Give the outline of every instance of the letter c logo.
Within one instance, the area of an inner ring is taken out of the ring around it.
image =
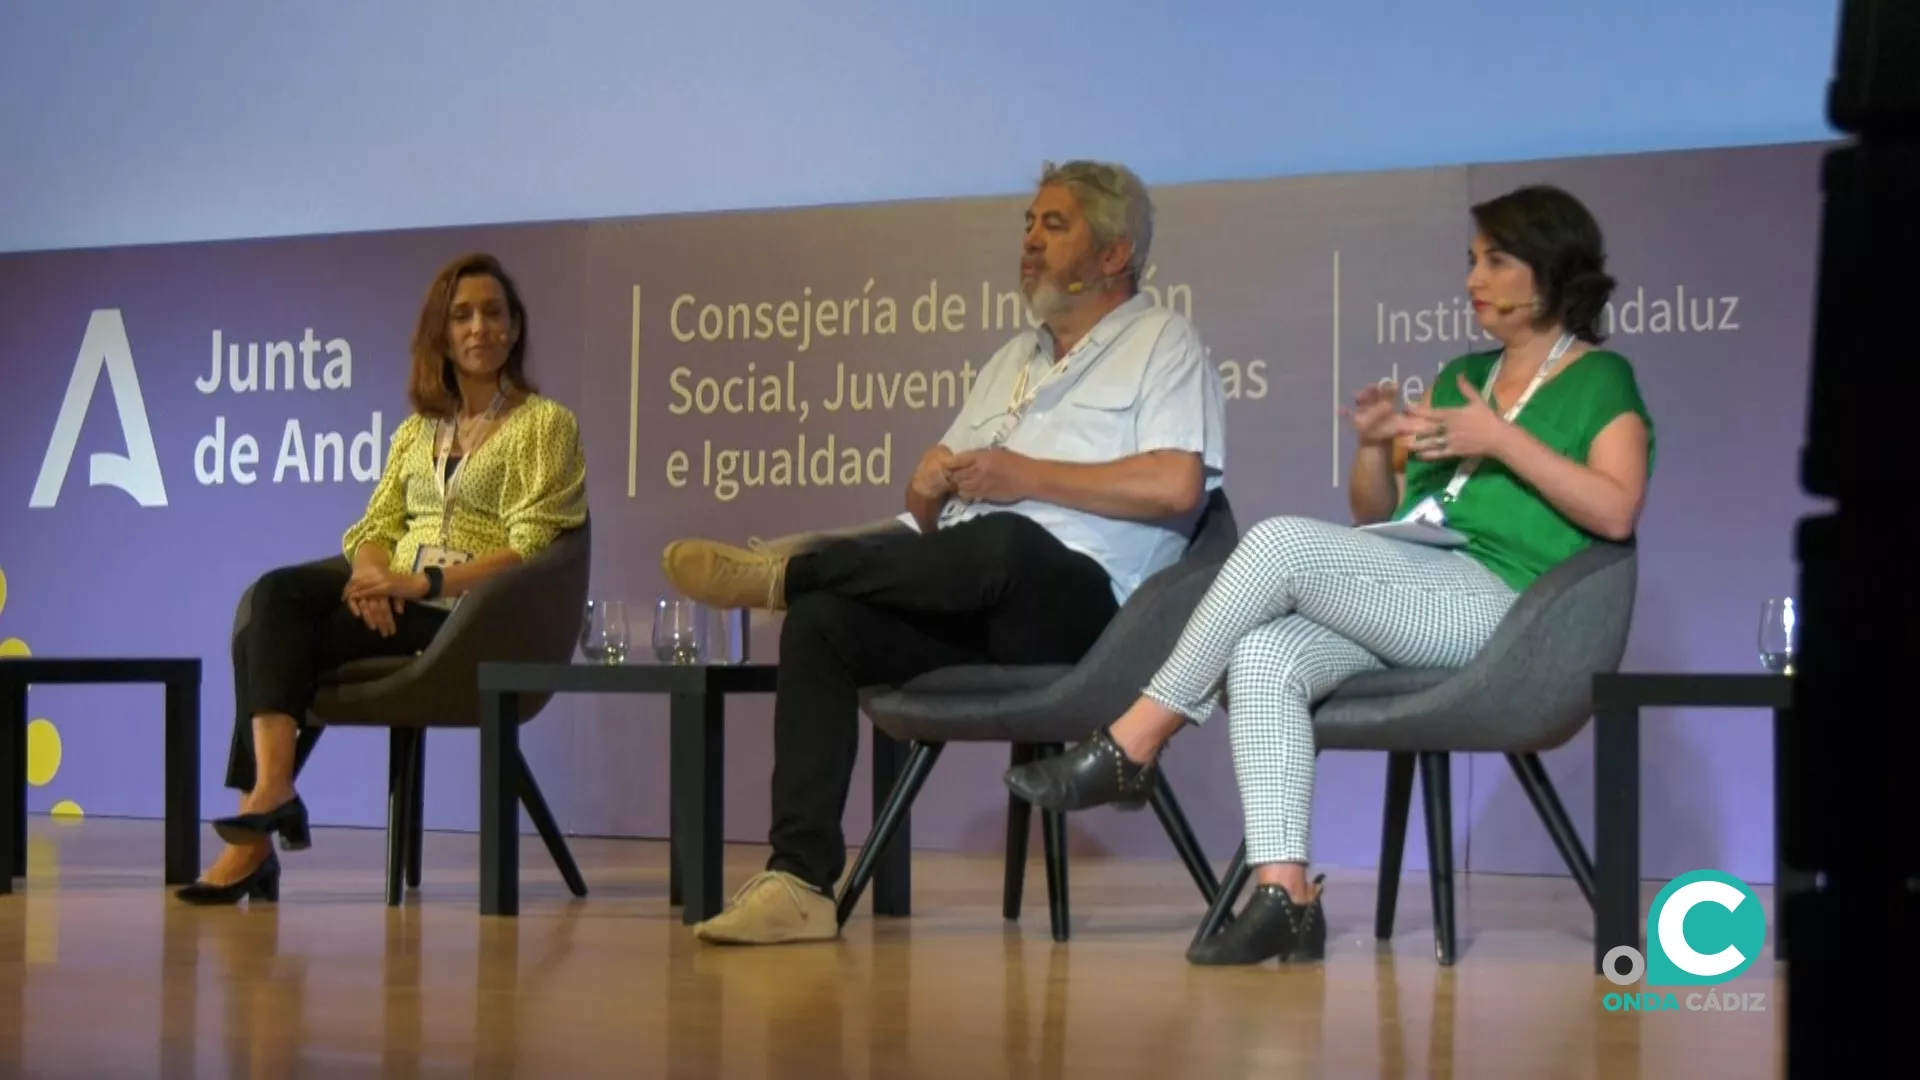
[[[1704,977],[1722,976],[1745,964],[1748,959],[1736,946],[1730,944],[1713,954],[1703,954],[1693,948],[1687,939],[1684,926],[1687,915],[1699,904],[1715,903],[1733,913],[1747,898],[1742,891],[1723,882],[1712,880],[1697,880],[1681,887],[1668,897],[1658,916],[1657,929],[1661,946],[1667,957],[1675,966],[1692,975]]]
[[[1767,928],[1765,912],[1754,890],[1739,879],[1718,870],[1695,870],[1675,878],[1656,896],[1648,916],[1646,984],[1651,987],[1683,985],[1706,986],[1727,982],[1749,968],[1763,951]]]

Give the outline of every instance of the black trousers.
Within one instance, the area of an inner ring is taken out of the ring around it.
[[[437,608],[411,603],[395,614],[395,635],[384,638],[364,624],[346,605],[341,596],[351,575],[346,563],[284,567],[267,572],[253,585],[248,624],[231,646],[236,713],[225,783],[231,789],[250,792],[256,780],[252,717],[259,714],[280,713],[292,716],[302,727],[316,693],[318,674],[358,659],[412,655],[425,648],[450,613]],[[319,729],[306,729],[295,764],[296,776],[314,746]]]
[[[859,687],[901,682],[938,668],[968,664],[1072,664],[1090,649],[1117,610],[1108,575],[1097,562],[1062,545],[1053,535],[1024,515],[1000,511],[929,534],[881,540],[844,541],[790,561],[786,574],[787,615],[782,629],[776,696],[770,869],[785,870],[830,895],[845,865],[847,852],[841,822],[859,749]]]

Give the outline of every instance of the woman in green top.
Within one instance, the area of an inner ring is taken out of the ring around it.
[[[1207,721],[1223,691],[1230,702],[1230,740],[1246,823],[1247,857],[1256,877],[1255,893],[1227,931],[1194,946],[1188,959],[1203,964],[1312,960],[1324,955],[1325,928],[1318,882],[1307,878],[1315,755],[1310,707],[1354,674],[1391,666],[1459,666],[1481,650],[1521,591],[1541,573],[1595,541],[1633,537],[1653,459],[1652,425],[1626,358],[1600,348],[1599,323],[1611,292],[1601,232],[1586,208],[1561,189],[1535,185],[1475,206],[1468,287],[1478,324],[1502,349],[1460,357],[1445,366],[1423,403],[1401,412],[1395,387],[1368,386],[1347,412],[1359,438],[1350,473],[1350,503],[1358,524],[1424,519],[1466,537],[1464,547],[1440,547],[1305,518],[1269,518],[1248,531],[1194,614],[1171,656],[1126,714],[1072,751],[1010,770],[1006,783],[1015,793],[1049,810],[1071,810],[1112,803],[1138,807],[1148,798],[1162,746],[1181,728]],[[1393,468],[1397,439],[1409,454],[1404,479]]]

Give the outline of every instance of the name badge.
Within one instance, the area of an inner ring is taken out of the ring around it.
[[[1417,504],[1400,520],[1414,522],[1420,522],[1437,526],[1444,526],[1446,519],[1445,511],[1435,496],[1429,495]]]
[[[426,566],[430,565],[444,568],[465,563],[474,558],[471,554],[437,545],[422,545],[417,552],[413,572],[418,572]]]

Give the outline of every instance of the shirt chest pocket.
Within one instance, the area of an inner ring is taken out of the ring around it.
[[[1066,399],[1051,409],[1046,419],[1050,440],[1060,447],[1062,459],[1083,462],[1104,462],[1124,457],[1136,452],[1138,442],[1136,421],[1139,394],[1137,386],[1115,381],[1102,382],[1075,387]]]

